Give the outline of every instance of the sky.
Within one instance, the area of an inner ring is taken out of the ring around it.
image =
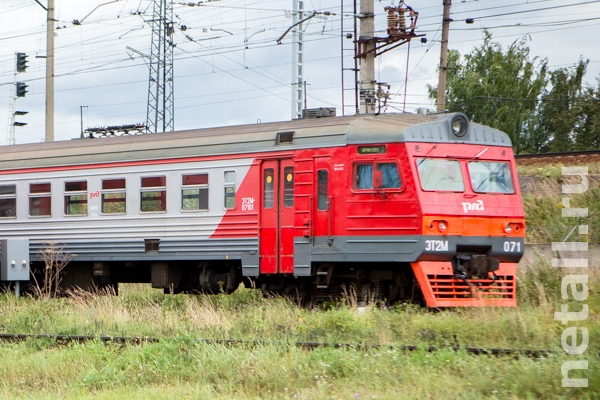
[[[173,66],[174,130],[289,120],[292,115],[292,35],[285,36],[279,45],[277,41],[291,25],[292,0],[214,0],[174,2]],[[153,0],[55,0],[55,141],[80,138],[81,129],[146,123],[149,74],[148,59],[152,38],[151,20]],[[531,60],[547,60],[550,69],[573,67],[582,58],[589,61],[585,82],[596,87],[600,72],[600,56],[597,39],[600,23],[600,0],[453,0],[448,47],[463,55],[482,45],[485,29],[505,49],[516,41],[526,38]],[[0,5],[0,147],[9,143],[13,111],[28,111],[15,119],[28,125],[13,128],[16,144],[44,141],[45,134],[46,10],[47,0],[1,0]],[[308,108],[334,107],[338,116],[354,114],[353,43],[345,36],[353,32],[353,0],[304,0],[306,17],[316,11],[320,14],[304,23],[303,76],[306,83],[306,104]],[[390,84],[392,96],[385,112],[415,112],[420,108],[435,109],[434,101],[428,98],[427,85],[437,86],[442,22],[443,0],[411,0],[404,2],[419,13],[416,33],[427,38],[426,44],[417,39],[377,57],[375,63],[376,81]],[[386,37],[386,6],[398,6],[399,0],[375,1],[376,36]],[[16,73],[16,52],[28,54],[28,68],[24,73]],[[26,96],[15,99],[15,81],[28,84]],[[466,18],[474,18],[473,24],[465,24]]]

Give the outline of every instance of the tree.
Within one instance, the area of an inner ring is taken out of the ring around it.
[[[539,152],[559,152],[572,150],[574,146],[576,133],[576,127],[581,118],[582,107],[580,107],[583,93],[582,81],[589,61],[580,60],[574,68],[562,68],[549,72],[549,79],[550,89],[545,91],[542,96],[539,108],[539,118],[537,130],[537,136],[545,138],[546,143],[537,143],[532,150]]]
[[[449,111],[465,113],[471,120],[491,126],[507,133],[511,139],[516,152],[529,149],[529,139],[528,132],[535,128],[534,120],[537,103],[547,82],[547,60],[535,58],[530,60],[526,37],[512,43],[504,53],[501,43],[492,42],[491,34],[485,30],[484,44],[464,56],[464,63],[460,62],[460,54],[453,50],[449,52],[447,78],[447,98],[446,107]],[[436,99],[437,88],[429,86],[430,98]]]
[[[597,86],[594,88],[589,86],[584,89],[577,103],[577,121],[575,129],[575,135],[574,150],[600,149],[600,78],[597,78]]]

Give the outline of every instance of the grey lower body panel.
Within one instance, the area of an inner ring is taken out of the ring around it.
[[[296,238],[294,243],[295,263],[294,276],[310,276],[312,263],[356,262],[362,263],[405,262],[428,261],[450,261],[459,253],[482,253],[497,259],[502,262],[518,262],[523,255],[524,247],[524,238],[471,236],[435,236],[410,235],[406,236],[359,236],[315,237],[310,240],[303,238]]]
[[[254,265],[258,266],[258,238],[248,238],[246,239],[212,239],[188,240],[166,239],[159,241],[156,249],[147,250],[144,240],[94,241],[78,241],[70,240],[63,243],[57,241],[54,245],[58,251],[73,255],[73,262],[149,262],[182,261],[238,260],[242,260],[243,265],[249,266]],[[30,244],[30,256],[32,261],[42,261],[41,251],[48,247],[48,242],[31,239]]]

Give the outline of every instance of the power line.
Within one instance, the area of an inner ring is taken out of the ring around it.
[[[259,90],[267,96],[272,92],[281,93],[275,89],[280,85],[289,91],[289,82],[281,74],[277,74],[273,69],[289,63],[276,61],[269,53],[263,56],[265,50],[273,47],[273,37],[289,24],[283,17],[285,11],[280,2],[262,2],[248,1],[248,16],[243,16],[236,11],[244,8],[244,2],[213,2],[211,6],[185,10],[185,6],[177,9],[178,23],[187,25],[188,33],[198,39],[209,36],[202,32],[202,27],[230,29],[234,34],[230,39],[224,37],[210,43],[204,42],[206,48],[185,41],[181,31],[176,32],[175,62],[185,64],[186,60],[203,59],[202,63],[220,74],[233,74],[257,84],[249,75],[253,74],[267,85],[258,82],[259,88],[249,85],[250,91]],[[130,5],[135,11],[142,2],[135,0],[119,5],[119,12],[107,12],[79,27],[70,25],[56,32],[61,55],[57,60],[57,78],[62,82],[56,93],[93,89],[98,93],[108,90],[114,91],[114,84],[106,85],[107,79],[113,71],[123,71],[120,85],[142,83],[139,79],[127,80],[127,71],[135,72],[143,67],[140,59],[131,60],[115,49],[126,44],[136,45],[141,40],[145,42],[150,33],[148,29],[133,31],[122,39],[118,37],[143,24],[139,16],[132,15],[126,10]],[[429,41],[427,46],[413,47],[411,58],[417,52],[417,65],[411,66],[410,83],[427,82],[428,76],[421,74],[429,67],[422,64],[430,57],[430,49],[436,45],[435,33],[439,23],[431,23],[433,18],[440,19],[441,9],[437,7],[427,7],[429,14],[420,9],[420,31],[427,29]],[[523,22],[527,13],[522,14],[520,28],[525,32],[494,36],[498,40],[527,35],[535,30],[548,33],[563,31],[560,18],[564,18],[565,13],[561,13],[559,18],[556,12],[543,11],[551,20],[546,22],[546,18],[528,23]],[[309,29],[305,38],[306,46],[314,46],[320,43],[321,48],[329,49],[328,40],[339,40],[340,34],[330,27],[342,18],[352,19],[354,17],[341,15]],[[542,1],[534,1],[499,7],[497,2],[493,3],[480,0],[475,4],[491,6],[481,7],[479,11],[466,11],[474,2],[458,3],[452,16],[482,13],[489,13],[487,21],[493,21],[492,14],[500,14],[499,10],[518,11],[525,7],[540,6]],[[6,36],[0,38],[3,47],[19,41],[19,45],[35,46],[42,27],[23,29],[9,32],[11,39]],[[330,53],[314,55],[306,51],[306,68],[310,69],[313,65],[326,66],[325,61],[335,59],[340,55]],[[84,77],[88,74],[97,74],[100,83],[95,86],[91,85],[78,86],[77,80],[65,77]],[[259,30],[263,28],[267,31],[254,39],[250,49],[245,50],[243,39],[254,29]],[[581,26],[595,22],[594,15],[587,14],[579,18],[575,16],[569,18],[573,25]],[[248,97],[238,95],[243,91],[241,87],[228,91],[236,100]],[[479,38],[473,37],[452,42],[458,44],[481,42]],[[490,30],[505,29],[502,23],[490,23]],[[227,63],[217,70],[211,57]],[[35,64],[28,72],[34,82],[37,78]],[[563,9],[557,3],[544,0],[544,5],[552,4],[555,10]],[[326,93],[326,89],[320,90],[324,85],[320,85],[310,93]],[[243,74],[242,66],[250,66],[248,75]],[[201,78],[212,72],[192,73]],[[0,66],[8,65],[9,61],[2,57]],[[191,75],[176,75],[175,79],[182,79]],[[597,2],[585,1],[576,4],[592,4]],[[241,56],[243,51],[247,52],[246,60]],[[319,29],[322,24],[327,28],[323,31]],[[463,30],[453,25],[452,30]],[[261,86],[267,87],[268,91],[262,91]],[[331,11],[340,11],[331,6]],[[221,58],[221,53],[230,59]],[[288,51],[289,47],[277,51]],[[227,76],[223,82],[231,81]],[[320,36],[310,36],[311,32]],[[416,91],[410,96],[418,96]],[[214,103],[199,105],[203,107]]]
[[[476,19],[496,18],[494,17],[507,16],[535,12],[550,10],[557,9],[561,9],[569,7],[592,4],[596,3],[600,3],[600,0],[594,0],[592,1],[575,3],[571,4],[566,4],[562,3],[557,6],[546,7],[531,9],[495,14],[476,17],[478,18]]]

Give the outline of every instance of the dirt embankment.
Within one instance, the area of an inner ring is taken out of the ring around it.
[[[559,181],[552,177],[544,177],[533,175],[519,175],[519,185],[523,196],[532,195],[539,197],[559,197],[563,195],[562,190],[562,185],[567,184],[576,185],[581,183],[580,178],[573,176],[566,176]],[[596,174],[588,175],[588,187],[591,188],[600,187],[600,175]]]

